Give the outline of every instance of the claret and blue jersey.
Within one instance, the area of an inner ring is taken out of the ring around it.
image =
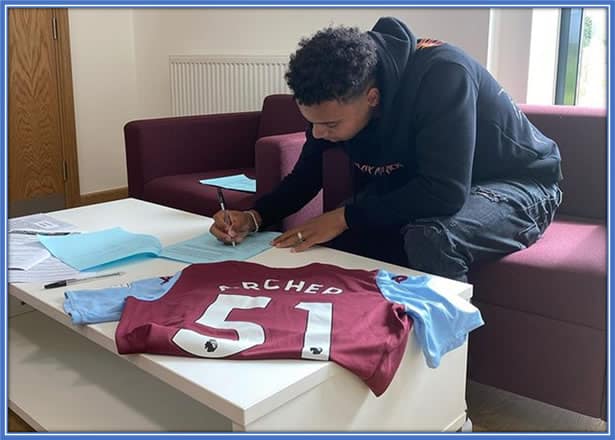
[[[464,300],[448,299],[429,287],[430,276],[400,276],[387,272],[346,269],[331,265],[316,263],[296,268],[273,268],[254,263],[230,261],[226,262],[191,265],[171,277],[146,279],[108,289],[66,292],[65,309],[76,323],[120,320],[115,334],[118,353],[150,353],[211,358],[248,359],[297,359],[330,360],[350,370],[364,381],[376,395],[382,394],[391,382],[405,351],[409,332],[413,325],[429,366],[437,367],[443,354],[463,344],[468,332],[483,324],[479,311]]]

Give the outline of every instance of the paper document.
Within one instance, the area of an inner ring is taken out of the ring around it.
[[[240,174],[238,175],[234,175],[208,179],[200,180],[200,183],[219,187],[228,189],[256,193],[256,180],[248,177],[244,174]]]
[[[160,256],[166,258],[191,263],[207,263],[232,260],[239,261],[245,260],[262,252],[270,248],[270,241],[281,234],[276,232],[263,232],[252,235],[235,247],[229,246],[221,242],[209,233],[204,234],[183,242],[168,246],[161,251]]]
[[[160,253],[161,249],[160,241],[152,235],[131,233],[119,227],[110,229],[87,233],[59,236],[37,236],[42,244],[55,256],[75,269],[84,270],[137,255],[144,255],[154,257]]]
[[[36,236],[10,233],[8,235],[8,269],[12,269],[27,270],[40,263],[51,256],[45,247],[41,244]]]
[[[55,218],[47,214],[34,214],[26,216],[8,219],[8,232],[25,233],[39,233],[43,234],[64,233],[74,232],[79,229],[74,225]]]
[[[52,282],[72,278],[84,278],[96,275],[96,272],[81,273],[57,259],[58,258],[51,257],[27,270],[8,269],[8,283]]]

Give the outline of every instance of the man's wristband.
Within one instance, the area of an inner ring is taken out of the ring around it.
[[[247,212],[249,214],[254,224],[255,228],[253,232],[255,233],[259,231],[259,225],[257,219],[255,215],[252,211],[244,211]]]

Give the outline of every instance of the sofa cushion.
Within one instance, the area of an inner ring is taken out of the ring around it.
[[[151,202],[207,216],[211,216],[220,209],[217,199],[216,188],[212,186],[201,184],[200,180],[204,179],[244,173],[250,177],[254,178],[254,169],[239,168],[220,171],[175,175],[156,178],[145,184],[144,191],[144,199]],[[255,194],[231,190],[224,190],[224,196],[228,209],[235,209],[240,210],[249,209],[252,205]]]
[[[604,224],[570,219],[556,219],[547,229],[543,237],[536,243],[527,249],[514,253],[494,262],[476,265],[469,274],[469,282],[474,285],[474,298],[481,302],[604,330],[606,326],[606,296],[607,232]]]

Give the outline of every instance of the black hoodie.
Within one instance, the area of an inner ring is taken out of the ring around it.
[[[381,93],[380,113],[351,140],[335,143],[313,138],[310,128],[306,133],[307,139],[299,159],[293,170],[273,192],[260,198],[253,207],[263,216],[264,227],[298,210],[318,193],[322,185],[322,151],[340,145],[349,156],[357,175],[355,186],[358,197],[345,205],[345,219],[350,228],[369,228],[401,226],[415,219],[452,215],[462,207],[473,183],[492,180],[531,177],[548,184],[556,182],[561,178],[559,150],[555,142],[545,136],[531,124],[504,90],[484,67],[461,50],[449,44],[434,40],[417,40],[404,23],[394,18],[380,18],[369,34],[378,46],[377,85]]]

